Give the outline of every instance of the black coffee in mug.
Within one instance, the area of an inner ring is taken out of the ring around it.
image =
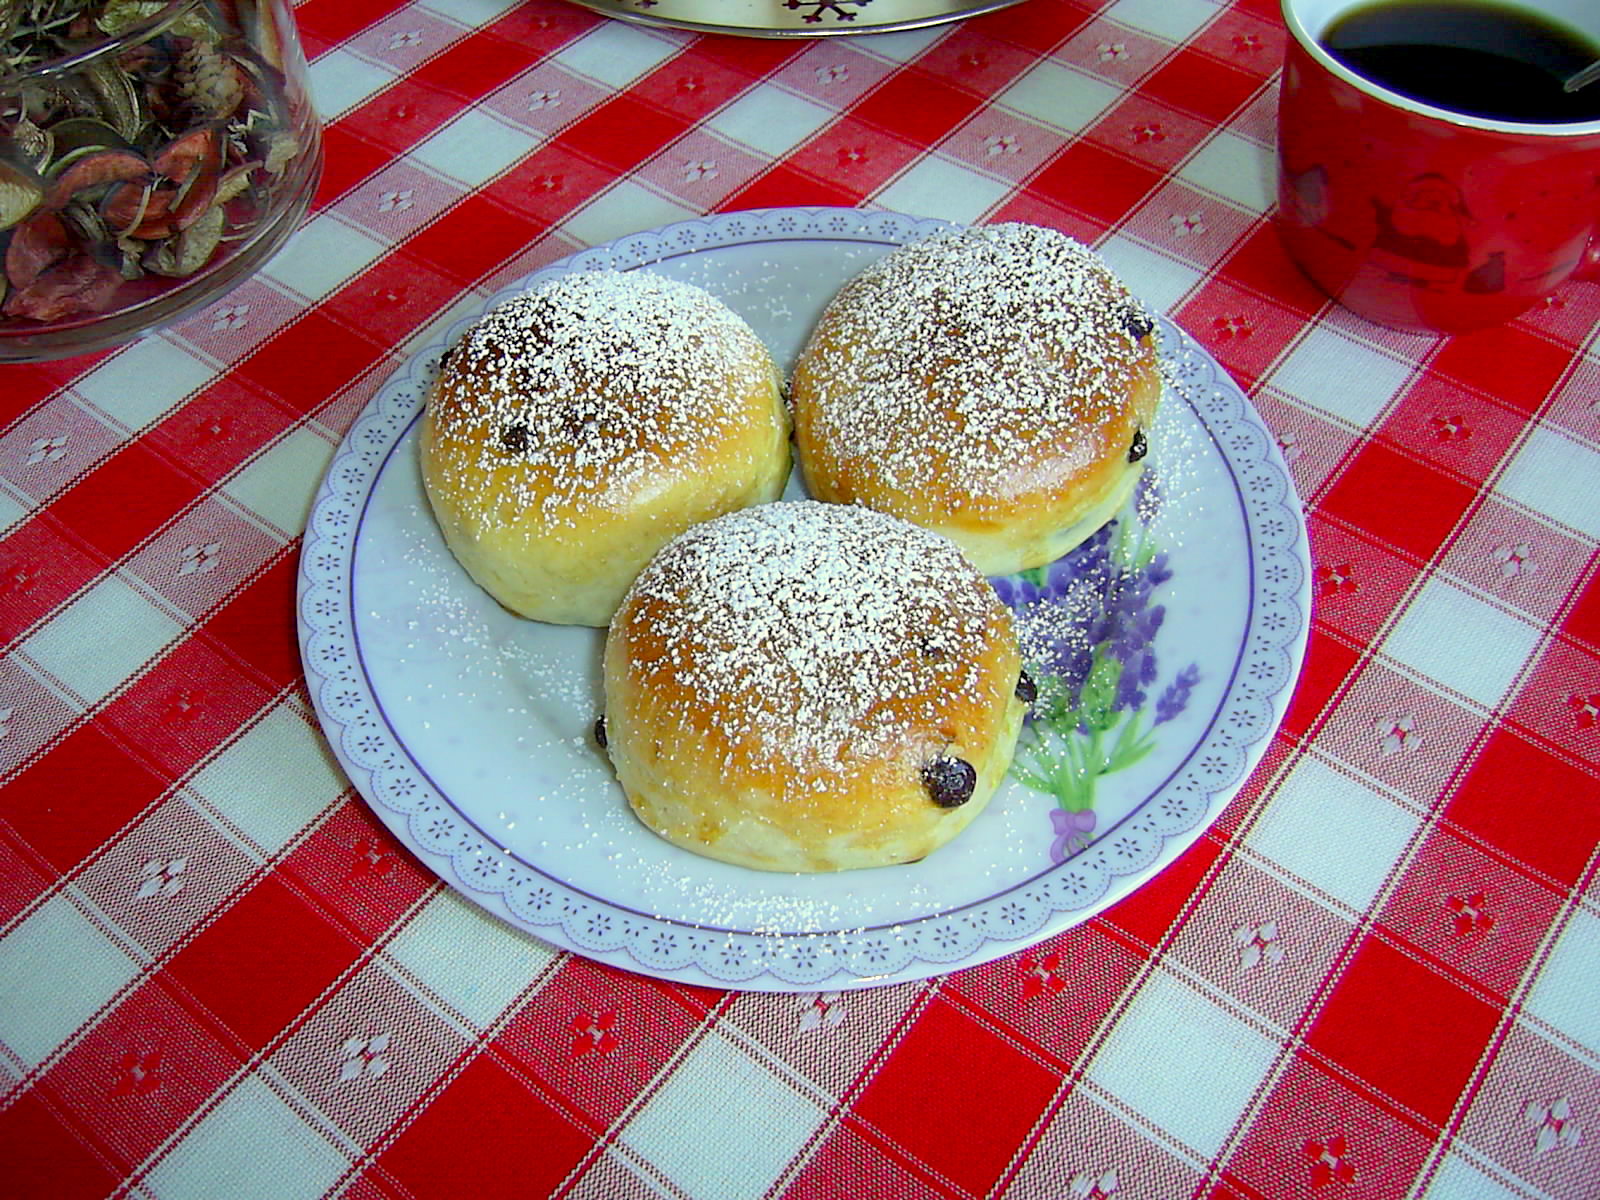
[[[1600,46],[1577,32],[1515,5],[1467,0],[1378,0],[1352,9],[1334,21],[1317,39],[1327,52],[1356,74],[1402,95],[1460,114],[1515,122],[1564,123],[1600,119],[1600,81],[1572,93],[1562,90],[1565,80],[1600,57]]]

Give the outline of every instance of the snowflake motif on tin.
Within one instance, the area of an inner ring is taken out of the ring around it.
[[[141,878],[137,890],[138,898],[145,899],[157,897],[171,898],[181,890],[184,882],[183,876],[187,868],[187,858],[176,858],[171,860],[153,859],[145,863],[140,873]]]
[[[235,331],[242,328],[247,324],[251,308],[250,304],[231,304],[221,306],[213,312],[212,332],[224,332]]]
[[[421,30],[409,30],[392,32],[389,41],[389,50],[398,50],[413,47],[421,44],[423,37]]]
[[[826,85],[848,82],[850,75],[848,67],[842,64],[832,64],[816,67],[814,74],[819,84]]]
[[[1023,955],[1018,964],[1018,971],[1022,978],[1021,994],[1024,1000],[1046,995],[1057,995],[1068,986],[1061,953],[1053,951],[1042,956],[1037,956],[1031,953]]]
[[[353,1037],[345,1041],[341,1048],[341,1060],[338,1075],[341,1082],[352,1082],[380,1077],[390,1069],[391,1061],[384,1056],[391,1044],[391,1034],[381,1033],[367,1038]]]
[[[1168,218],[1175,237],[1182,238],[1207,232],[1200,211],[1196,210],[1187,214],[1179,213],[1174,213]]]
[[[1416,730],[1414,719],[1408,715],[1395,718],[1380,718],[1375,722],[1374,729],[1382,756],[1389,757],[1413,750],[1420,744],[1421,736]]]
[[[1072,1200],[1109,1200],[1117,1194],[1118,1186],[1118,1176],[1113,1168],[1098,1173],[1085,1171],[1075,1175],[1069,1183],[1068,1197]]]
[[[831,16],[835,22],[847,22],[854,21],[859,11],[867,6],[873,0],[783,0],[782,7],[791,11],[803,12],[802,22],[808,24],[822,23],[825,15]]]
[[[556,108],[562,104],[560,89],[539,90],[530,95],[527,107],[530,112]]]
[[[1347,1184],[1353,1183],[1356,1178],[1356,1171],[1350,1160],[1347,1140],[1343,1134],[1337,1134],[1323,1139],[1306,1141],[1302,1150],[1311,1161],[1311,1184],[1313,1188],[1320,1188],[1336,1182]]]
[[[164,1080],[160,1073],[162,1051],[158,1049],[144,1053],[129,1051],[124,1053],[118,1063],[118,1076],[110,1091],[111,1097],[142,1096],[150,1095],[159,1089]]]
[[[801,1014],[798,1023],[798,1032],[803,1034],[821,1031],[825,1032],[837,1028],[845,1019],[847,1012],[842,992],[821,992],[813,996],[800,998]]]
[[[1581,1144],[1581,1129],[1572,1116],[1570,1101],[1565,1096],[1546,1103],[1529,1102],[1523,1112],[1527,1123],[1535,1127],[1535,1153],[1542,1154],[1560,1148],[1572,1148]]]
[[[1156,639],[1165,618],[1165,606],[1155,596],[1173,576],[1167,553],[1159,548],[1150,529],[1162,506],[1160,486],[1152,472],[1145,471],[1135,488],[1132,518],[1115,519],[1055,563],[992,581],[999,597],[1013,610],[1026,668],[1037,689],[1010,771],[1017,780],[1052,797],[1050,860],[1060,864],[1093,841],[1095,791],[1100,779],[1142,761],[1157,746],[1157,729],[1183,712],[1201,675],[1195,663],[1164,677],[1157,655]]]
[[[386,191],[379,196],[377,207],[380,213],[385,213],[408,210],[414,207],[414,189],[403,189],[402,190]]]
[[[1016,136],[1011,134],[991,134],[983,139],[983,146],[987,155],[991,157],[997,157],[1004,154],[1017,154],[1020,150],[1020,145]]]
[[[614,1010],[595,1014],[580,1012],[568,1024],[567,1031],[572,1038],[571,1047],[572,1057],[579,1058],[592,1053],[606,1053],[619,1046],[619,1039],[613,1031],[618,1015]]]
[[[1492,556],[1502,577],[1509,580],[1534,574],[1538,568],[1538,563],[1533,557],[1533,547],[1526,542],[1497,546],[1492,552]]]
[[[1445,906],[1450,914],[1454,931],[1459,937],[1492,930],[1496,923],[1495,917],[1486,911],[1487,899],[1485,892],[1480,891],[1467,896],[1451,895],[1445,901]]]
[[[29,445],[29,453],[25,460],[25,465],[32,466],[44,463],[54,463],[63,458],[66,452],[65,448],[71,435],[61,434],[52,436],[36,438]]]
[[[719,172],[716,162],[712,160],[703,160],[701,161],[689,161],[684,164],[684,182],[693,182],[718,178]]]
[[[1244,925],[1234,931],[1233,942],[1238,949],[1240,969],[1248,971],[1262,965],[1276,966],[1284,961],[1286,951],[1281,941],[1277,921],[1268,921],[1258,925]]]
[[[1125,44],[1120,42],[1108,43],[1097,44],[1096,50],[1100,61],[1104,62],[1119,61],[1128,57],[1128,52]]]
[[[192,544],[185,547],[181,553],[176,573],[179,577],[196,574],[207,574],[216,567],[221,548],[220,541],[201,544]]]

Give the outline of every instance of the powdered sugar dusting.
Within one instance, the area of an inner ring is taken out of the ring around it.
[[[540,505],[544,519],[557,522],[568,504],[618,508],[653,481],[697,468],[706,455],[694,452],[729,437],[750,414],[736,399],[773,384],[775,378],[767,351],[745,321],[703,288],[643,271],[598,270],[564,275],[498,305],[472,326],[449,355],[429,403],[441,439],[462,438],[476,444],[472,466],[510,493],[501,499],[519,508]]]
[[[962,495],[963,503],[977,510],[1031,487],[1036,471],[1077,471],[1106,451],[1101,427],[1121,410],[1133,370],[1149,353],[1132,331],[1155,326],[1150,315],[1092,250],[1058,231],[1028,224],[1006,223],[944,232],[895,250],[857,276],[834,300],[807,349],[815,395],[815,440],[849,448],[850,457],[895,488],[912,492],[937,473],[942,488]]]
[[[622,607],[636,678],[645,689],[667,680],[688,689],[735,754],[816,773],[819,783],[904,742],[906,727],[936,727],[952,693],[964,693],[982,704],[983,674],[979,662],[998,629],[1008,629],[1009,619],[990,586],[947,539],[902,520],[860,507],[794,500],[744,510],[692,528],[661,552],[637,580]]]

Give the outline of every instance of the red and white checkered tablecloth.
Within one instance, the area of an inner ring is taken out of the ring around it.
[[[1041,0],[917,33],[804,41],[719,38],[617,23],[558,0],[305,0],[297,11],[327,132],[328,170],[307,224],[259,276],[178,325],[110,354],[0,370],[0,1195],[292,1200],[302,1197],[824,1198],[1595,1198],[1600,1180],[1600,289],[1574,284],[1516,323],[1453,339],[1394,334],[1330,306],[1287,264],[1271,230],[1273,120],[1283,32],[1272,0]],[[1053,225],[1096,245],[1137,291],[1195,336],[1242,385],[1282,446],[1308,513],[1315,603],[1307,665],[1285,723],[1245,787],[1196,846],[1125,902],[1031,950],[925,982],[816,994],[745,994],[661,982],[559,952],[490,917],[443,885],[390,837],[336,767],[307,699],[294,628],[297,557],[311,497],[341,435],[399,363],[495,289],[582,246],[715,210],[818,204]]]

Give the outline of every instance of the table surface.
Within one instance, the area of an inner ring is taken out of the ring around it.
[[[1600,290],[1573,284],[1509,326],[1449,339],[1386,332],[1327,304],[1285,261],[1270,227],[1275,89],[1284,33],[1270,0],[1044,0],[916,33],[803,41],[704,37],[606,20],[561,0],[306,0],[297,11],[327,132],[328,168],[308,223],[260,276],[178,325],[111,354],[0,370],[0,1191],[16,1197],[804,1197],[1592,1197],[1600,1193],[1600,503]],[[312,496],[341,436],[394,370],[468,308],[541,264],[632,231],[719,210],[837,204],[977,222],[1016,218],[1055,226],[1098,246],[1135,289],[1203,344],[1247,392],[1288,459],[1309,524],[1315,610],[1304,676],[1263,761],[1203,837],[1143,889],[1091,920],[1025,951],[929,980],[855,991],[759,995],[662,982],[560,952],[503,924],[447,888],[386,832],[335,765],[306,695],[294,622],[298,554]]]

